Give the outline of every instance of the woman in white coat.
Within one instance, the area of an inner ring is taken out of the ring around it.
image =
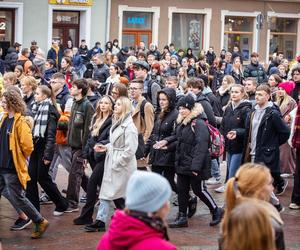
[[[85,230],[89,232],[101,231],[105,231],[105,225],[109,212],[110,202],[113,201],[117,209],[123,209],[125,205],[125,192],[128,180],[131,175],[137,168],[137,164],[135,155],[138,145],[138,133],[131,116],[131,112],[132,108],[130,100],[126,97],[120,97],[116,102],[114,108],[113,123],[110,132],[110,143],[105,145],[95,145],[95,152],[107,152],[104,167],[104,175],[99,196],[100,200],[100,205],[95,222],[85,227]]]

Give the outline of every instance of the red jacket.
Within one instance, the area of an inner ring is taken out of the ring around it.
[[[177,248],[169,242],[165,240],[162,233],[147,225],[145,223],[126,214],[122,211],[118,210],[114,215],[110,226],[108,231],[103,236],[98,245],[97,250],[151,250],[155,249],[164,250],[174,250]]]

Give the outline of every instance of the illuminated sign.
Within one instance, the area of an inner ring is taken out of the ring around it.
[[[144,25],[145,23],[145,17],[128,17],[127,22],[129,24],[137,24]]]

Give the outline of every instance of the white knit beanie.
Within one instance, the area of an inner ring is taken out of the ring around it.
[[[126,194],[126,207],[130,210],[138,211],[147,213],[152,212],[156,212],[170,199],[172,191],[169,182],[165,178],[158,174],[150,172],[144,171],[135,171],[130,178],[127,185]]]

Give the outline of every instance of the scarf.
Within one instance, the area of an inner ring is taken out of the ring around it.
[[[292,144],[294,148],[300,149],[300,101],[299,101],[297,110],[294,124],[294,132],[292,140]]]
[[[155,217],[143,212],[135,211],[129,210],[131,211],[127,211],[127,214],[132,217],[137,219],[143,222],[152,228],[162,233],[164,237],[164,239],[169,240],[169,237],[167,231],[167,227],[161,218]]]
[[[34,120],[33,135],[34,138],[44,138],[47,126],[48,120],[49,108],[51,104],[52,106],[52,102],[50,98],[48,98],[46,99],[40,103],[38,103],[34,102],[32,108],[32,112],[34,116]]]
[[[58,65],[58,58],[59,46],[52,45],[53,50],[54,49],[56,53],[56,57],[55,62],[56,60],[56,65]]]

